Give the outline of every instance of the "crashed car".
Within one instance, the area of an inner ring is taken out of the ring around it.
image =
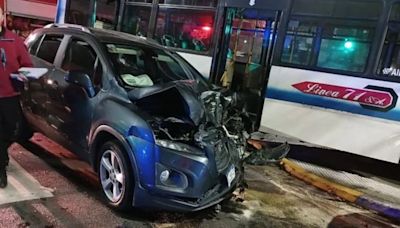
[[[31,78],[24,86],[21,97],[23,110],[29,123],[34,130],[40,132],[78,155],[90,164],[98,174],[104,198],[109,205],[117,209],[126,209],[131,207],[154,208],[178,211],[196,211],[218,203],[230,195],[237,185],[241,177],[241,167],[240,158],[244,151],[243,124],[240,115],[234,110],[236,99],[209,85],[193,67],[175,53],[151,41],[120,32],[94,29],[71,25],[53,25],[35,31],[25,40],[32,56],[35,67],[48,69],[47,73],[38,79]]]

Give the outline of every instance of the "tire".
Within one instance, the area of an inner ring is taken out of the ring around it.
[[[123,148],[117,141],[113,140],[114,141],[109,141],[103,144],[98,154],[98,160],[97,164],[98,170],[98,174],[102,194],[104,199],[110,207],[116,210],[124,211],[132,208],[133,192],[134,188],[134,176],[132,170],[132,168],[125,150]]]

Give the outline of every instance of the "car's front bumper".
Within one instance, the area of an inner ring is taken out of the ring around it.
[[[134,207],[179,211],[195,211],[204,209],[220,202],[229,196],[235,189],[242,177],[242,170],[236,159],[232,159],[223,169],[218,169],[216,164],[214,151],[205,151],[205,154],[201,156],[177,151],[157,146],[156,144],[151,145],[147,142],[140,140],[131,141],[137,148],[139,143],[141,148],[147,148],[146,156],[137,155],[137,151],[135,151],[135,158],[143,158],[143,160],[135,163],[139,164],[137,177],[139,181],[136,181],[133,203]],[[175,187],[172,181],[170,186],[160,181],[160,174],[164,169],[184,177],[185,181],[178,181]],[[234,180],[228,178],[229,174],[234,169]],[[152,156],[147,152],[152,147]]]
[[[209,190],[210,194],[205,193],[204,196],[197,199],[193,198],[179,197],[168,195],[151,194],[145,189],[139,186],[135,188],[134,206],[142,208],[146,208],[160,210],[176,211],[183,212],[190,212],[199,211],[210,207],[217,204],[226,199],[231,197],[232,193],[237,187],[243,175],[240,170],[235,173],[237,174],[230,187],[222,184],[218,184]]]

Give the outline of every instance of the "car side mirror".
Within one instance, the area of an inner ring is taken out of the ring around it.
[[[95,96],[95,90],[92,82],[89,76],[85,73],[77,71],[70,71],[65,77],[65,81],[67,81],[69,83],[74,84],[78,86],[83,88],[86,92],[87,94],[90,98]]]

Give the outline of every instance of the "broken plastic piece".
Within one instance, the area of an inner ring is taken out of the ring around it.
[[[248,139],[247,142],[248,144],[252,145],[255,149],[260,150],[266,145],[265,142],[264,142],[257,140],[252,139]]]
[[[265,147],[259,150],[252,152],[249,156],[245,158],[245,162],[249,164],[256,165],[265,165],[269,163],[276,163],[283,159],[288,153],[290,151],[290,147],[289,144],[285,143],[273,148],[269,148]]]

